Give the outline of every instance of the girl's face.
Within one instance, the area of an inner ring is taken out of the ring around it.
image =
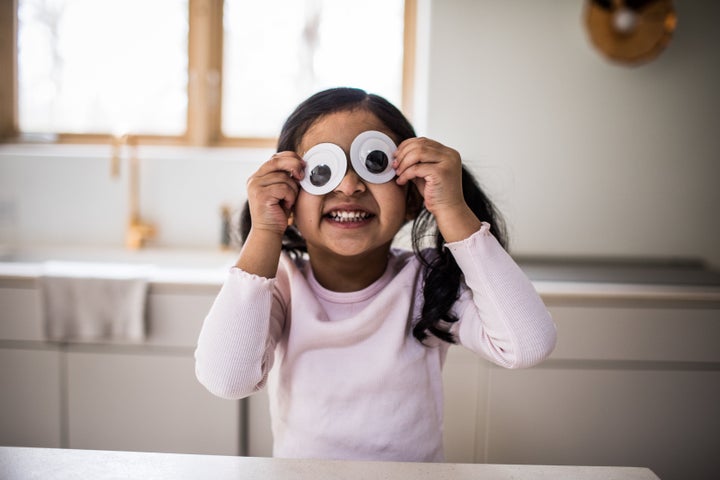
[[[298,153],[302,156],[312,147],[320,143],[333,143],[342,148],[348,158],[348,171],[336,189],[325,195],[312,195],[301,189],[297,198],[294,213],[294,223],[306,241],[310,256],[333,254],[346,257],[357,256],[371,252],[378,253],[378,249],[388,250],[394,237],[407,219],[406,206],[406,187],[402,187],[392,181],[382,184],[365,183],[352,168],[349,159],[350,146],[355,138],[364,131],[374,130],[386,133],[397,143],[393,133],[373,114],[365,110],[357,109],[329,114],[318,119],[304,135],[298,148]]]

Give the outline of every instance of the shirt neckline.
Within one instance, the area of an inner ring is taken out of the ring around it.
[[[369,299],[376,295],[385,287],[389,284],[393,277],[394,268],[393,265],[395,263],[396,257],[391,250],[385,270],[379,279],[363,289],[351,292],[339,292],[328,289],[321,285],[315,277],[309,262],[306,264],[307,272],[306,277],[310,287],[313,292],[320,299],[334,303],[344,304],[361,302]]]

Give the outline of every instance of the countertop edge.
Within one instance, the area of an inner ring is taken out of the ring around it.
[[[539,295],[546,301],[573,300],[630,300],[698,302],[720,303],[720,286],[688,285],[642,284],[630,283],[536,280],[532,282]],[[217,294],[224,280],[224,275],[217,274],[214,278],[205,274],[193,279],[188,273],[173,280],[169,274],[149,279],[149,294]],[[30,273],[20,273],[4,274],[0,273],[0,288],[37,289],[37,275]]]

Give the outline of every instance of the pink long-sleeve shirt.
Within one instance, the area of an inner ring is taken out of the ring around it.
[[[348,293],[333,292],[318,284],[307,261],[295,262],[283,254],[276,278],[267,280],[233,267],[204,323],[196,351],[196,374],[201,383],[211,392],[225,398],[243,398],[268,385],[275,457],[412,461],[443,461],[443,408],[441,371],[449,345],[436,339],[424,345],[414,338],[411,330],[423,304],[421,264],[411,252],[393,249],[384,275],[366,289]],[[464,274],[463,290],[453,309],[459,320],[450,327],[458,343],[502,367],[515,368],[532,366],[550,355],[557,339],[554,323],[529,280],[489,232],[489,225],[485,225],[467,240],[447,244]]]

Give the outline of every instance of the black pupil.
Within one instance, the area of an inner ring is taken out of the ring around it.
[[[381,173],[387,168],[388,162],[388,157],[383,151],[379,150],[374,150],[367,155],[365,162],[366,167],[370,173],[377,174]]]
[[[310,177],[310,182],[315,186],[319,187],[327,184],[331,177],[331,169],[326,165],[318,165],[311,170]]]

